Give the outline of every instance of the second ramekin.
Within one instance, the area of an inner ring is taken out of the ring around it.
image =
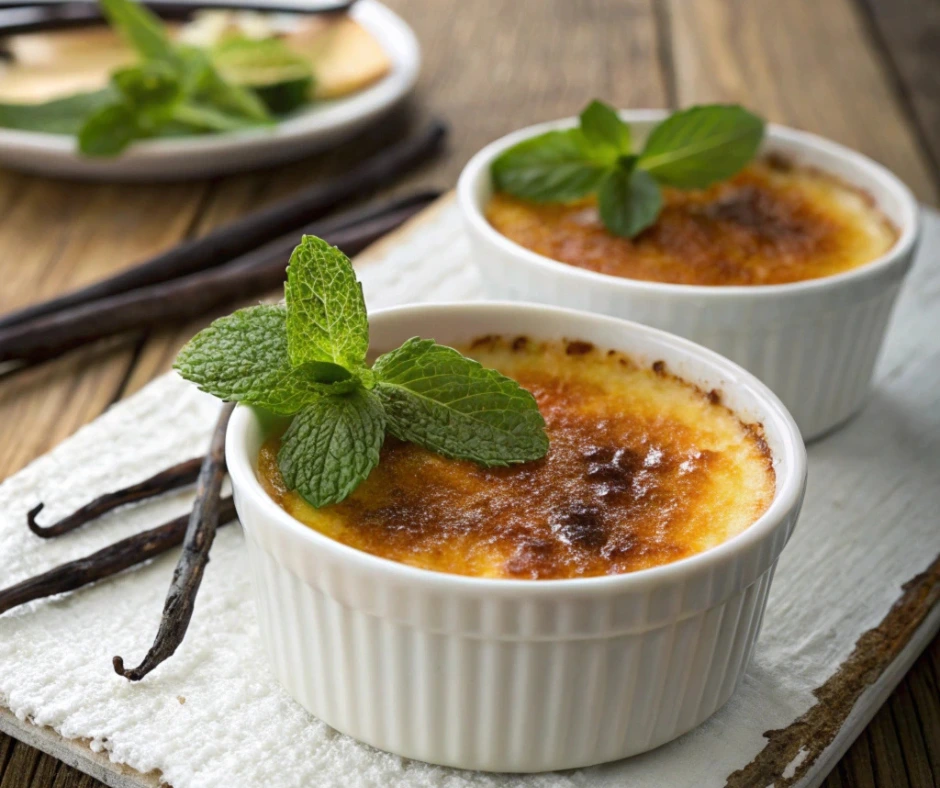
[[[474,258],[488,293],[494,298],[536,301],[603,313],[641,322],[688,338],[727,356],[758,376],[781,398],[796,420],[806,441],[819,436],[850,418],[863,404],[869,391],[873,370],[900,285],[910,266],[920,230],[917,202],[904,184],[884,167],[849,149],[815,135],[770,124],[763,150],[783,153],[800,164],[816,167],[864,190],[898,228],[901,236],[886,255],[864,266],[839,275],[789,284],[765,286],[690,286],[634,280],[602,274],[555,261],[524,248],[497,232],[482,212],[492,192],[490,165],[500,153],[522,140],[545,131],[573,126],[574,118],[526,128],[493,142],[474,156],[461,173],[457,191]],[[631,124],[639,143],[665,113],[657,110],[622,111],[622,118]]]
[[[748,421],[762,423],[778,480],[774,500],[765,514],[742,534],[704,553],[667,565],[630,574],[570,580],[496,580],[457,576],[415,568],[355,550],[300,524],[268,497],[256,477],[256,461],[266,428],[253,410],[239,406],[233,415],[226,440],[227,461],[252,568],[262,638],[276,677],[298,702],[329,725],[375,747],[422,761],[474,769],[521,772],[571,768],[618,759],[656,747],[695,727],[727,701],[742,677],[756,639],[777,559],[795,526],[805,486],[806,454],[795,423],[777,398],[753,376],[715,353],[654,329],[611,318],[536,305],[466,304],[417,306],[375,312],[370,319],[373,350],[385,351],[416,334],[452,344],[494,333],[550,339],[577,338],[626,352],[646,364],[662,359],[671,371],[707,390],[720,389],[725,403]]]

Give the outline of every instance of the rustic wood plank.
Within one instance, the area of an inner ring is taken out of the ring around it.
[[[48,755],[41,753],[37,766],[30,784],[30,788],[47,788],[54,783],[60,768],[68,768],[59,761]]]
[[[920,141],[932,160],[934,178],[940,177],[940,137],[936,134],[940,124],[940,4],[931,0],[859,0],[869,19],[874,39],[881,45],[886,61],[890,63],[900,94],[908,105],[920,133]]]
[[[9,759],[12,753],[16,741],[10,737],[0,733],[0,780],[3,776],[5,774]]]
[[[889,700],[882,708],[869,725],[866,731],[869,739],[877,785],[891,785],[897,788],[910,788],[911,782],[904,760],[899,739],[891,714],[891,703]]]
[[[928,157],[922,151],[901,102],[867,32],[862,16],[851,0],[791,0],[700,0],[690,3],[679,0],[666,0],[679,104],[713,101],[738,101],[776,121],[817,132],[871,156],[897,173],[922,200],[935,204],[939,196]]]
[[[11,188],[20,195],[4,209],[4,220],[0,225],[0,277],[5,284],[0,289],[0,310],[5,310],[79,286],[151,255],[187,235],[201,205],[206,184],[138,187],[95,184],[66,184],[44,179],[1,173],[0,178],[0,206]],[[0,379],[0,417],[6,439],[0,447],[0,479],[8,476],[101,413],[115,399],[131,367],[137,348],[133,336],[117,342],[87,348],[52,363]]]
[[[839,764],[839,770],[844,784],[853,788],[880,788],[875,780],[875,776],[871,758],[871,749],[868,734],[864,734],[857,739],[850,752]]]
[[[934,782],[940,786],[940,636],[932,642],[909,677],[910,694],[914,704]]]
[[[822,788],[848,788],[848,786],[843,782],[841,770],[837,767],[830,773],[822,784]]]
[[[63,765],[56,777],[53,788],[104,788],[103,784],[89,776]]]
[[[882,712],[890,712],[890,724],[896,732],[900,751],[911,785],[915,788],[919,786],[930,786],[933,782],[933,775],[917,710],[911,691],[911,682],[907,681],[900,685]]]
[[[0,780],[0,788],[28,788],[39,761],[41,755],[39,751],[31,748],[20,742],[15,742],[8,766]]]

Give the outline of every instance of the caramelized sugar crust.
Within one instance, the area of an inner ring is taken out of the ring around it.
[[[546,459],[508,468],[485,469],[469,462],[448,460],[416,446],[389,437],[383,447],[379,466],[347,500],[318,510],[285,488],[276,463],[279,439],[266,442],[259,455],[259,477],[267,492],[289,513],[308,526],[352,547],[418,567],[457,574],[504,578],[571,578],[629,572],[668,563],[715,546],[748,527],[767,509],[774,495],[775,478],[770,456],[759,427],[742,424],[721,402],[718,392],[705,393],[669,374],[661,362],[645,370],[618,353],[601,351],[584,342],[538,344],[523,338],[484,337],[462,351],[514,378],[533,393],[546,420],[551,447]]]
[[[664,208],[655,224],[633,239],[616,237],[603,227],[593,198],[567,204],[556,203],[536,204],[497,192],[486,207],[486,217],[495,229],[517,243],[544,256],[593,271],[633,279],[692,285],[764,285],[789,283],[841,273],[881,257],[895,242],[899,234],[867,195],[836,178],[813,168],[794,166],[779,156],[752,163],[735,177],[704,190],[688,191],[664,188]]]

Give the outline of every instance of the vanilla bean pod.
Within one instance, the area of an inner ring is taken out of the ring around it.
[[[126,669],[121,655],[113,657],[113,666],[117,673],[132,681],[138,681],[173,654],[182,642],[191,619],[197,594],[209,556],[219,519],[220,490],[226,472],[225,453],[225,434],[234,403],[226,403],[223,407],[213,433],[209,450],[202,464],[197,482],[196,498],[188,523],[182,553],[176,567],[166,599],[158,631],[153,644],[142,662],[136,668]]]
[[[320,236],[349,255],[355,254],[423,209],[436,195],[427,191],[407,197],[395,199],[378,206],[351,211],[274,240],[243,256],[206,270],[176,279],[114,295],[0,329],[0,362],[37,363],[54,357],[87,343],[125,332],[151,329],[164,324],[176,325],[227,303],[261,295],[283,283],[287,260],[303,232]]]
[[[5,328],[96,300],[169,281],[210,269],[245,254],[282,235],[292,233],[299,239],[300,227],[320,219],[343,203],[369,195],[436,156],[442,148],[447,129],[441,121],[434,120],[422,131],[395,143],[340,174],[322,180],[269,206],[260,209],[213,230],[206,235],[185,241],[151,259],[108,278],[40,303],[30,305],[0,316],[0,327]]]
[[[102,495],[53,524],[48,526],[41,526],[36,521],[36,517],[45,506],[42,502],[27,513],[27,526],[36,535],[43,538],[52,538],[76,529],[112,510],[126,504],[159,495],[195,482],[204,458],[198,457],[182,462],[168,468],[141,482],[116,491]]]
[[[124,570],[153,558],[182,543],[190,516],[184,515],[164,524],[130,536],[85,557],[64,563],[37,576],[25,580],[11,587],[0,590],[0,614],[27,602],[75,590],[84,586],[110,577]],[[236,514],[232,497],[226,497],[219,502],[218,519],[220,527],[234,520]]]

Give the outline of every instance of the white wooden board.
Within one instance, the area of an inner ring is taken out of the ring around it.
[[[922,575],[940,552],[940,215],[928,213],[920,256],[895,315],[874,394],[864,413],[840,432],[810,446],[810,480],[802,520],[779,565],[758,646],[748,676],[730,703],[700,728],[653,753],[591,769],[524,777],[462,772],[411,762],[373,750],[331,730],[296,707],[269,674],[258,642],[239,528],[220,531],[187,640],[173,658],[144,681],[133,686],[111,672],[110,656],[120,653],[132,662],[144,652],[154,633],[175,555],[60,599],[35,603],[0,616],[0,728],[118,788],[152,788],[163,778],[177,788],[236,785],[242,788],[338,788],[348,786],[599,788],[608,786],[702,788],[750,784],[817,786],[940,627],[938,574]],[[0,585],[12,583],[186,510],[186,495],[172,496],[105,517],[95,527],[45,543],[26,531],[24,512],[43,499],[49,521],[95,496],[201,451],[218,405],[175,377],[164,377],[111,411],[0,486]],[[453,202],[447,199],[365,253],[357,262],[370,308],[405,302],[477,298],[480,293]],[[861,686],[853,665],[870,650],[872,630],[893,649],[876,679]],[[799,739],[795,719],[837,720],[836,736]],[[917,586],[905,594],[901,586],[921,573]],[[744,784],[742,774],[761,775]]]

